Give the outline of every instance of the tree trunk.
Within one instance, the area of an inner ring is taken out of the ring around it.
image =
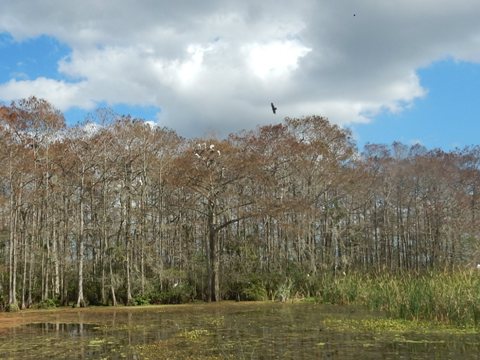
[[[18,211],[18,203],[15,198],[16,193],[14,189],[13,178],[13,171],[12,164],[10,158],[10,170],[9,177],[11,189],[9,215],[10,219],[9,228],[9,305],[17,305],[16,292],[16,234]]]
[[[84,207],[83,200],[85,168],[86,167],[82,166],[81,185],[80,193],[79,216],[79,230],[78,261],[78,290],[77,307],[84,307],[85,303],[83,291],[83,274],[84,252]]]
[[[220,301],[220,287],[219,276],[220,260],[218,254],[218,240],[216,227],[216,223],[215,204],[210,202],[209,206],[208,221],[208,228],[209,250],[209,266],[209,273],[210,301]]]
[[[126,265],[127,299],[127,304],[131,306],[133,299],[131,292],[131,251],[130,228],[130,201],[131,201],[129,196],[127,196],[126,206],[125,213],[125,219],[126,223],[125,230],[126,254]]]
[[[23,249],[23,265],[22,286],[22,292],[21,309],[25,309],[26,307],[25,297],[26,293],[26,289],[27,267],[27,262],[28,236],[25,235],[25,219],[24,217],[23,222],[24,230],[22,231]]]
[[[112,299],[112,304],[113,306],[117,306],[117,302],[115,292],[114,281],[112,265],[112,260],[110,256],[109,263],[110,282],[111,293]]]
[[[60,296],[60,275],[59,268],[58,245],[58,236],[56,226],[57,226],[56,221],[56,217],[57,216],[53,215],[52,234],[52,238],[53,244],[52,249],[52,253],[54,268],[54,272],[53,276],[54,284],[53,294],[56,299]]]

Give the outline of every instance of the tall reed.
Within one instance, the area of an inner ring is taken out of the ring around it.
[[[432,272],[419,275],[409,273],[397,274],[384,273],[380,274],[363,274],[357,273],[335,276],[328,274],[324,274],[317,277],[312,287],[319,302],[337,304],[352,304],[366,306],[371,309],[385,312],[390,317],[405,319],[432,320],[463,326],[480,326],[480,271],[461,270],[453,272]]]

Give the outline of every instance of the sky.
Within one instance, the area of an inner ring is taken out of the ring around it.
[[[203,0],[101,0],[50,0],[46,1],[16,0],[0,0],[0,102],[7,104],[14,100],[35,96],[46,99],[65,114],[67,124],[74,125],[98,107],[110,107],[119,113],[146,119],[175,130],[184,137],[211,136],[225,137],[228,133],[281,122],[285,117],[324,116],[334,123],[351,130],[360,148],[367,143],[391,143],[398,140],[408,145],[419,143],[429,148],[453,149],[480,143],[479,85],[480,79],[480,2],[476,0],[295,0]],[[270,107],[272,101],[278,109],[274,115]]]

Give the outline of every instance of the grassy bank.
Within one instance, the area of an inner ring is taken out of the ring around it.
[[[224,300],[256,301],[289,301],[293,299],[303,299],[325,304],[348,305],[360,305],[374,311],[380,311],[393,319],[436,321],[449,325],[480,328],[480,271],[459,270],[452,272],[432,272],[420,274],[406,273],[397,274],[386,272],[378,274],[366,273],[352,273],[342,274],[322,273],[315,275],[309,275],[297,269],[287,275],[276,273],[260,273],[249,276],[244,275],[237,278],[225,277],[226,281],[222,284]],[[196,296],[195,287],[187,281],[176,287],[149,292],[142,296],[136,296],[129,305],[170,304],[179,304],[202,300]],[[50,299],[33,304],[32,308],[45,309],[56,307],[58,303]]]
[[[397,275],[387,273],[378,275],[350,274],[337,277],[330,275],[323,275],[316,279],[312,285],[318,302],[322,303],[363,305],[370,309],[385,312],[388,316],[393,318],[437,321],[458,326],[480,326],[480,272],[474,271],[458,271],[450,273],[429,273],[420,275],[406,274]]]
[[[350,305],[357,305],[364,306],[371,310],[384,312],[388,317],[395,319],[435,321],[450,325],[474,327],[480,327],[480,271],[474,270],[459,270],[448,272],[425,272],[421,274],[415,274],[410,272],[398,273],[392,273],[387,271],[380,273],[339,273],[335,274],[328,272],[310,275],[297,270],[287,275],[258,274],[249,281],[238,283],[236,287],[231,284],[225,284],[225,288],[236,290],[231,292],[230,299],[249,300],[267,300],[288,301],[294,299],[305,299],[325,304]]]

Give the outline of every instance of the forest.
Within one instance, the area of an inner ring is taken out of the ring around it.
[[[480,254],[479,237],[480,146],[473,146],[446,152],[440,149],[429,150],[418,144],[410,146],[397,142],[390,145],[369,144],[359,151],[350,132],[319,116],[285,119],[280,123],[234,133],[225,138],[212,137],[184,139],[174,131],[105,109],[99,109],[88,116],[82,124],[67,127],[63,114],[45,100],[32,97],[0,106],[0,309],[28,308],[40,304],[84,306],[97,305],[176,303],[191,301],[248,300],[316,295],[315,279],[326,274],[333,279],[348,274],[416,274],[476,267]]]

